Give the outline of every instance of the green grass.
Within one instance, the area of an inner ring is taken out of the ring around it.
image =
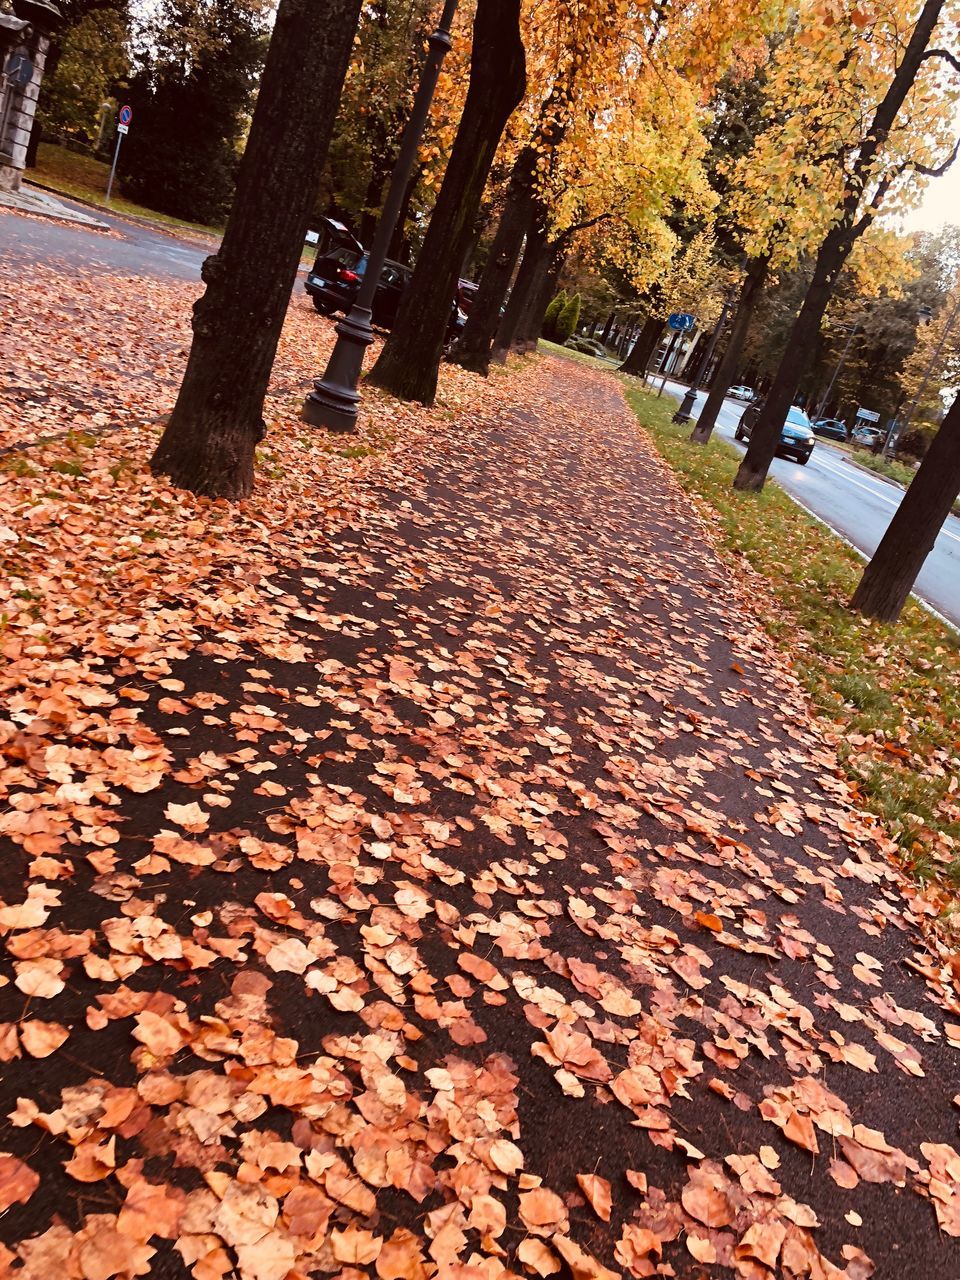
[[[58,145],[41,143],[38,149],[37,167],[27,173],[27,180],[33,177],[44,186],[52,188],[64,195],[77,197],[103,207],[110,165],[89,155],[74,152]],[[221,234],[222,228],[184,221],[137,204],[123,197],[115,184],[109,208],[116,213],[144,217],[167,226],[213,235]]]
[[[922,881],[934,880],[945,892],[940,904],[945,912],[954,912],[952,893],[960,884],[960,806],[949,789],[960,750],[960,639],[911,600],[897,626],[867,621],[846,607],[864,566],[851,547],[801,510],[774,481],[757,494],[741,494],[730,487],[741,455],[731,446],[715,438],[706,448],[689,442],[690,427],[671,423],[675,402],[643,390],[637,380],[624,378],[627,401],[686,490],[700,499],[723,549],[745,561],[769,583],[770,598],[756,601],[768,631],[792,663],[816,710],[839,727],[839,756],[862,803],[883,821],[899,846],[905,866]]]
[[[600,369],[609,370],[617,366],[620,362],[613,358],[602,359],[585,353],[579,352],[548,340],[541,338],[538,345],[539,350],[547,353],[559,355]]]
[[[868,450],[855,450],[850,453],[851,459],[861,466],[886,477],[905,487],[909,486],[916,473],[916,469],[909,465],[874,454]]]

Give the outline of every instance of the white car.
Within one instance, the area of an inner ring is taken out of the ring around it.
[[[755,396],[754,390],[747,386],[740,385],[729,388],[728,395],[732,398],[749,402],[754,400]]]

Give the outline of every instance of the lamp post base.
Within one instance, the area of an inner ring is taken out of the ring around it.
[[[684,424],[690,421],[692,412],[696,402],[697,393],[695,388],[692,384],[685,393],[684,397],[678,409],[673,416],[672,421],[676,424]]]
[[[370,324],[371,312],[369,308],[353,307],[346,317],[336,327],[337,341],[322,379],[315,381],[313,390],[304,401],[301,418],[311,425],[339,433],[349,433],[355,430],[360,395],[357,389],[365,351],[374,339]]]

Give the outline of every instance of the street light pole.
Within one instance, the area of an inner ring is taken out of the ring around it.
[[[815,413],[814,421],[819,421],[823,414],[825,407],[829,402],[832,391],[838,377],[843,368],[853,340],[862,325],[858,319],[851,331],[829,383],[824,394],[820,400]]]
[[[671,420],[678,425],[690,421],[692,411],[696,403],[697,389],[707,372],[716,346],[726,322],[726,318],[733,302],[733,295],[729,292],[725,297],[719,318],[710,338],[703,357],[678,409]]]
[[[949,317],[935,349],[931,356],[917,390],[909,404],[902,423],[895,417],[889,428],[882,452],[883,456],[888,456],[900,435],[909,425],[948,337],[960,311],[960,296]],[[922,316],[931,314],[929,308],[925,308],[920,310]]]
[[[315,381],[313,390],[304,401],[302,416],[311,425],[339,432],[351,432],[355,427],[360,396],[357,390],[365,351],[373,340],[371,324],[373,302],[387,252],[394,231],[437,83],[442,62],[452,43],[450,31],[459,0],[445,0],[443,11],[436,31],[428,39],[429,48],[409,118],[405,127],[388,192],[376,229],[358,292],[348,314],[336,327],[337,340],[322,379]]]

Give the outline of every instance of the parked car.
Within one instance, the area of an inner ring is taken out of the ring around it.
[[[817,435],[842,442],[847,442],[847,429],[845,423],[841,420],[833,418],[819,419],[813,426],[813,432]]]
[[[879,427],[865,426],[854,427],[850,435],[851,442],[869,448],[873,448],[885,438],[885,434]]]
[[[753,389],[744,385],[738,385],[730,388],[728,392],[728,396],[735,399],[751,402],[755,397],[755,393]]]
[[[325,236],[313,265],[303,285],[318,312],[325,316],[348,312],[354,301],[367,266],[369,254],[343,224],[331,219],[321,219]],[[404,292],[412,276],[412,269],[407,265],[388,259],[384,263],[372,305],[372,323],[378,327],[388,329],[392,327]],[[466,323],[466,315],[455,297],[452,301],[448,338],[460,335]],[[460,281],[461,287],[472,282]]]
[[[815,439],[810,422],[805,412],[797,406],[792,406],[788,411],[781,432],[781,438],[777,451],[780,455],[794,458],[800,465],[806,465],[813,451]],[[735,431],[735,437],[739,440],[748,440],[764,406],[762,402],[746,408]]]

